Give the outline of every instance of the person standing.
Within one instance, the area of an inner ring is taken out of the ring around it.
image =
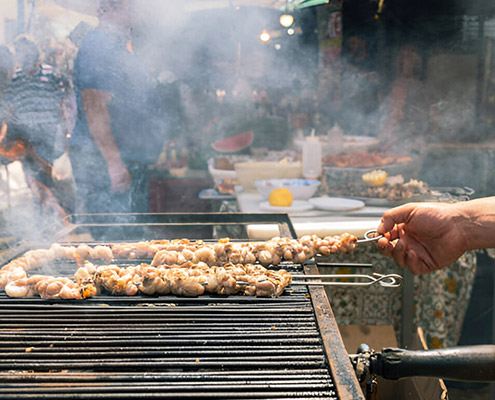
[[[423,59],[417,47],[412,45],[403,45],[397,55],[396,64],[396,77],[393,82],[389,95],[385,103],[384,121],[378,137],[384,149],[400,153],[420,153],[425,146],[428,130],[436,120],[435,112],[422,79],[423,71]]]
[[[346,135],[357,135],[376,136],[378,127],[379,115],[379,105],[381,100],[382,84],[380,77],[374,66],[373,59],[370,50],[370,44],[369,39],[362,35],[355,34],[348,37],[345,43],[343,51],[343,64],[340,79],[338,100],[336,101],[337,109],[334,122],[340,126]]]
[[[123,213],[148,211],[147,167],[158,158],[165,140],[165,134],[158,122],[160,111],[155,100],[153,79],[144,66],[132,52],[130,37],[130,31],[133,21],[129,0],[101,0],[98,12],[99,24],[95,29],[87,33],[81,43],[74,62],[73,82],[77,99],[78,117],[69,144],[69,156],[71,161],[78,199],[82,202],[84,211],[90,213]]]
[[[8,86],[13,76],[14,70],[14,62],[15,64],[14,56],[10,50],[7,46],[3,45],[4,46],[0,46],[0,120],[1,130],[5,135],[7,130],[6,120],[8,117],[9,112],[9,108],[6,101],[6,95]],[[4,139],[0,136],[0,142]]]
[[[53,162],[64,152],[65,136],[62,102],[64,95],[64,89],[60,81],[53,76],[52,66],[45,64],[41,64],[40,52],[36,43],[27,36],[21,35],[14,42],[15,58],[19,68],[8,85],[5,96],[5,100],[7,111],[3,118],[0,153],[10,161],[21,160],[27,183],[33,192],[35,203],[40,206],[42,214],[46,211],[53,211],[64,219],[71,206],[70,199],[66,198],[57,185],[57,179],[53,170]]]

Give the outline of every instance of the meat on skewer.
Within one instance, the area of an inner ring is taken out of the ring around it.
[[[44,298],[84,298],[95,295],[102,289],[118,295],[134,295],[140,292],[147,294],[173,294],[191,296],[200,295],[205,292],[224,294],[243,293],[252,295],[265,296],[279,295],[287,285],[287,279],[265,269],[264,266],[278,265],[282,260],[301,263],[319,254],[326,255],[337,252],[348,252],[357,246],[357,237],[346,233],[341,235],[322,238],[315,235],[307,235],[299,239],[277,238],[262,242],[232,242],[228,239],[221,239],[215,243],[206,243],[200,240],[192,242],[186,239],[98,245],[92,247],[87,244],[81,244],[77,246],[54,244],[48,249],[32,250],[13,260],[0,269],[0,289],[5,288],[9,295],[20,296],[35,293]],[[80,267],[74,276],[74,280],[36,275],[28,278],[27,271],[49,263],[56,259],[69,259],[77,262]],[[109,262],[115,259],[143,259],[152,259],[151,265],[145,264],[124,268],[114,265],[95,266],[86,260],[102,260]]]
[[[75,273],[74,280],[64,277],[58,277],[39,275],[18,279],[7,284],[5,289],[7,294],[12,297],[30,297],[37,295],[46,299],[82,299],[93,296],[103,291],[116,295],[124,295],[131,296],[140,293],[148,295],[163,295],[172,294],[180,296],[195,297],[207,293],[229,295],[235,294],[268,297],[280,296],[292,280],[291,274],[284,270],[270,271],[258,264],[254,265],[250,264],[245,265],[228,263],[223,266],[216,266],[210,267],[205,263],[194,264],[190,262],[182,265],[170,265],[152,266],[144,263],[138,266],[120,267],[116,265],[106,265],[98,266],[86,261],[83,267],[79,268]]]

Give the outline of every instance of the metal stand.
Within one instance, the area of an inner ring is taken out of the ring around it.
[[[414,276],[408,269],[404,269],[403,277],[401,315],[401,341],[400,346],[406,348],[410,348],[412,343],[413,333],[413,321],[414,299]]]

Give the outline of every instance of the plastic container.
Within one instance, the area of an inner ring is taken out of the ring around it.
[[[318,138],[314,135],[314,131],[313,129],[311,136],[306,137],[303,143],[302,155],[303,167],[303,177],[307,179],[318,179],[322,172],[322,146]]]

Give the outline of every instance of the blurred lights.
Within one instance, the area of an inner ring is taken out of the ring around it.
[[[283,14],[282,16],[281,14],[279,21],[281,25],[282,26],[286,28],[291,27],[294,22],[294,18],[292,15],[288,14]]]
[[[269,42],[271,38],[270,34],[267,30],[263,30],[260,35],[259,38],[263,43],[265,43]]]
[[[293,35],[295,34],[295,30],[291,28],[290,27],[287,31],[287,34],[292,36]]]
[[[277,45],[276,43],[274,47],[276,50],[280,50],[281,49],[281,45],[277,43]]]

